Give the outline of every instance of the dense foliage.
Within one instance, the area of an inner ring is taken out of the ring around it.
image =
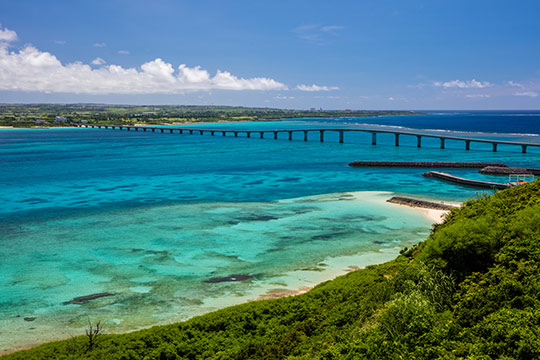
[[[45,344],[37,348],[8,355],[5,359],[317,359],[459,359],[538,359],[540,353],[540,181],[467,202],[463,207],[452,211],[444,224],[436,226],[428,239],[389,263],[369,267],[325,283],[300,296],[254,302],[229,308],[172,325],[156,327],[123,335],[101,335],[92,350],[88,350],[88,338],[84,336],[64,341]]]
[[[354,117],[360,117],[386,115],[412,115],[417,113],[409,111],[374,111],[352,110],[301,110],[266,108],[258,108],[223,106],[142,106],[120,105],[80,104],[61,105],[57,104],[0,104],[0,126],[28,127],[33,126],[63,126],[85,122],[89,124],[153,124],[197,122],[238,121],[251,121],[290,118]],[[67,122],[55,122],[57,116],[65,118]]]

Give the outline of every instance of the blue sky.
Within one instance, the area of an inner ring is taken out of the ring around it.
[[[0,102],[94,102],[140,104],[217,104],[290,108],[361,109],[540,109],[540,1],[459,0],[401,1],[171,1],[162,0],[146,1],[0,0]]]

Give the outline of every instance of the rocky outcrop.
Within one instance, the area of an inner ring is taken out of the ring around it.
[[[232,282],[239,281],[243,281],[253,279],[253,276],[244,274],[234,274],[224,277],[215,277],[204,281],[204,282],[209,283]]]
[[[105,292],[103,293],[98,293],[85,296],[77,297],[69,301],[67,301],[63,303],[64,305],[73,304],[83,304],[88,302],[89,301],[103,297],[113,296],[116,294],[110,293]]]
[[[422,208],[440,210],[449,210],[456,207],[456,206],[428,201],[404,197],[393,197],[389,199],[388,198],[387,202],[406,206]]]

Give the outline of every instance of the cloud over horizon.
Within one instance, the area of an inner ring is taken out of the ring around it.
[[[127,68],[112,64],[93,69],[91,65],[80,62],[64,64],[54,55],[40,50],[31,45],[27,45],[19,51],[9,51],[9,43],[18,39],[14,31],[0,28],[0,77],[0,90],[15,91],[35,91],[49,93],[102,94],[177,94],[192,91],[225,90],[288,90],[286,85],[273,79],[264,77],[246,78],[240,78],[227,71],[218,70],[214,76],[199,66],[192,67],[182,64],[175,69],[172,64],[164,61],[160,58],[144,63],[138,68]],[[105,61],[99,57],[92,61],[92,65],[104,65]]]
[[[301,84],[296,87],[296,90],[304,91],[308,92],[327,91],[332,91],[339,90],[339,87],[335,86],[320,86],[315,84],[311,85],[307,85]]]
[[[437,87],[450,88],[459,88],[463,89],[478,88],[484,88],[493,86],[494,85],[488,82],[481,82],[474,79],[468,81],[456,80],[443,82],[437,81],[432,84]]]
[[[537,97],[540,95],[536,92],[530,91],[526,91],[524,92],[519,92],[512,94],[515,96],[535,97]]]

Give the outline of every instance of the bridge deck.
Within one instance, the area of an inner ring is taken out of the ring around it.
[[[79,125],[82,127],[101,128],[106,129],[132,130],[139,131],[140,128],[144,131],[150,130],[154,132],[158,131],[163,132],[178,132],[182,134],[187,131],[189,134],[198,133],[202,135],[209,132],[212,136],[216,133],[220,133],[224,136],[229,133],[233,133],[235,137],[245,133],[247,137],[251,137],[251,134],[259,134],[260,138],[264,138],[264,134],[271,133],[274,135],[274,139],[277,139],[279,133],[288,133],[290,141],[294,133],[304,133],[304,141],[308,141],[308,133],[313,132],[320,132],[320,141],[324,142],[324,134],[327,132],[337,132],[339,135],[339,142],[344,143],[344,133],[356,132],[371,133],[372,137],[372,145],[376,145],[377,141],[377,134],[393,134],[395,137],[395,146],[399,146],[399,142],[400,136],[415,136],[417,139],[417,147],[421,147],[421,142],[422,138],[434,138],[440,140],[440,148],[444,150],[446,140],[463,141],[465,144],[465,149],[470,150],[470,143],[486,143],[492,145],[492,150],[496,153],[498,145],[512,145],[521,147],[522,153],[526,153],[527,147],[540,147],[540,143],[523,142],[499,140],[450,136],[417,132],[376,129],[357,129],[335,128],[272,129],[260,130],[214,128],[180,127],[141,126],[125,125]]]

